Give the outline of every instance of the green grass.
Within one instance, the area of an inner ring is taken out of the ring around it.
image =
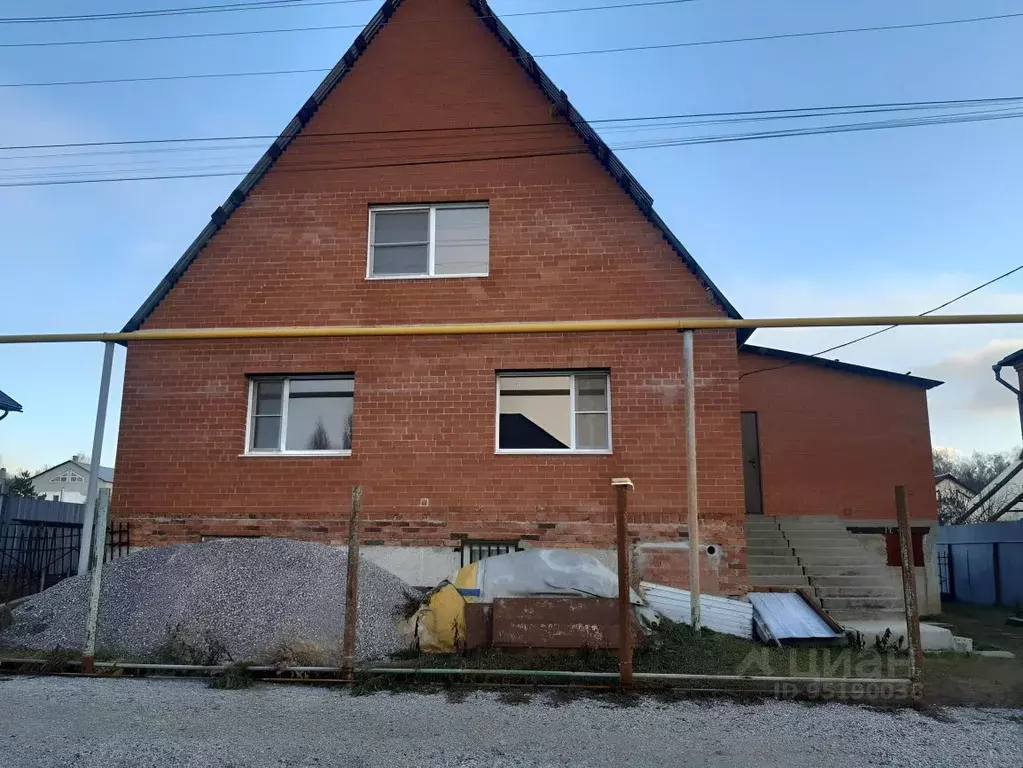
[[[707,630],[695,631],[686,625],[663,620],[661,625],[634,654],[634,672],[683,674],[830,677],[904,677],[909,673],[906,655],[879,654],[872,649],[858,649],[846,647],[785,647],[767,646]],[[485,649],[459,654],[424,654],[417,651],[404,651],[393,655],[388,666],[417,668],[456,669],[560,670],[586,672],[618,672],[618,656],[613,652],[590,649],[556,652]]]

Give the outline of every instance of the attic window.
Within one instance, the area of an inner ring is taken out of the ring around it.
[[[65,483],[72,482],[70,483],[84,482],[84,478],[75,472],[68,470],[57,476],[52,478],[51,482],[60,483]]]
[[[451,204],[374,207],[370,209],[368,266],[367,276],[372,279],[387,279],[445,277],[487,277],[489,264],[489,206],[485,203]]]

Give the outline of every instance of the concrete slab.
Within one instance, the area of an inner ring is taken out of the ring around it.
[[[1017,657],[1015,654],[1009,651],[999,650],[988,650],[984,651],[974,651],[973,654],[980,657],[987,658],[1012,659]]]
[[[868,647],[873,644],[875,638],[884,635],[886,629],[890,629],[893,638],[907,635],[907,625],[904,618],[894,617],[872,619],[856,619],[846,620],[841,622],[845,629],[859,631],[863,635]],[[945,628],[921,622],[921,641],[924,651],[955,650],[955,642],[952,632]]]

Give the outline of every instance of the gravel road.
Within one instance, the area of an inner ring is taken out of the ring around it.
[[[742,766],[798,768],[802,766],[1023,766],[1023,710],[948,709],[936,717],[909,711],[890,713],[834,704],[811,706],[783,702],[743,705],[726,702],[661,703],[651,699],[627,708],[608,700],[580,699],[562,704],[548,693],[533,693],[527,704],[507,694],[469,693],[458,702],[441,694],[381,693],[358,697],[330,689],[267,684],[239,691],[213,691],[199,681],[115,680],[16,677],[0,680],[0,764],[6,768],[57,766],[72,768],[251,766],[427,766],[473,768],[496,766]]]

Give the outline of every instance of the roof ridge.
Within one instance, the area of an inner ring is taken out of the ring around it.
[[[301,132],[320,106],[355,63],[404,0],[385,0],[381,7],[291,121],[221,206],[214,211],[209,222],[122,329],[124,333],[138,330],[169,292],[202,250],[274,164],[286,148]],[[653,199],[571,103],[564,91],[558,88],[492,10],[486,0],[465,0],[479,19],[498,39],[563,116],[598,160],[636,204],[648,220],[655,226],[687,267],[728,317],[738,319],[742,317],[652,207]],[[754,329],[739,329],[738,334],[740,343],[751,335]]]

